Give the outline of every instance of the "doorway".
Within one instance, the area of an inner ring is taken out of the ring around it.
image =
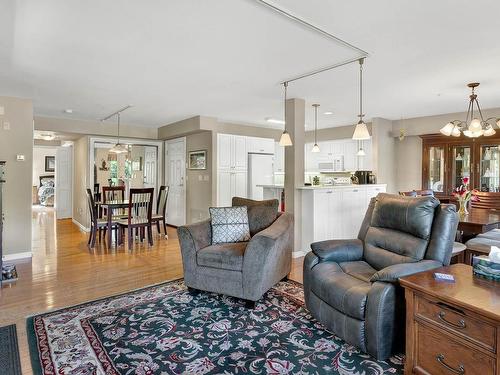
[[[186,159],[186,137],[166,141],[166,153],[165,157],[166,163],[166,183],[169,187],[169,195],[167,211],[167,220],[169,225],[178,226],[185,225],[186,221],[186,192],[185,181]]]

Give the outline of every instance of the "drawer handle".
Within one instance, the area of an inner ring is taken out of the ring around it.
[[[464,365],[463,364],[459,364],[458,369],[456,369],[448,365],[444,360],[445,360],[445,356],[443,354],[439,354],[436,356],[436,360],[444,367],[448,370],[455,374],[462,375],[466,374],[465,373]]]
[[[458,324],[448,321],[445,317],[445,312],[441,311],[438,314],[438,318],[443,322],[455,328],[460,329],[464,329],[466,328],[466,324],[464,320],[462,319],[461,318],[458,322]]]

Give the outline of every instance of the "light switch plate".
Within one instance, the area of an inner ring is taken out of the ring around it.
[[[3,129],[6,130],[10,130],[10,123],[6,121],[4,122],[3,123]]]
[[[21,154],[17,154],[19,155],[16,155],[16,160],[19,161],[25,161],[25,155]]]

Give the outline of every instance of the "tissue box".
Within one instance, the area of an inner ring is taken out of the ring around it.
[[[494,281],[500,282],[500,263],[496,263],[491,261],[487,256],[481,255],[483,256],[473,256],[473,272],[475,276],[483,278]]]

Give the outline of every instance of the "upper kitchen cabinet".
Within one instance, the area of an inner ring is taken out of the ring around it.
[[[246,138],[248,137],[243,136],[224,134],[218,134],[218,148],[217,157],[218,163],[218,169],[245,170],[247,169],[248,158],[247,151],[247,143]]]
[[[246,145],[248,153],[260,153],[275,154],[275,143],[273,139],[268,138],[250,137],[246,137]]]
[[[358,142],[351,139],[341,139],[337,140],[317,142],[321,152],[315,153],[311,152],[313,144],[308,142],[305,146],[305,168],[306,172],[318,172],[322,169],[319,163],[330,163],[333,168],[327,168],[333,171],[340,172],[344,171],[349,172],[359,170],[371,170],[372,164],[371,140],[363,142],[363,149],[365,150],[366,156],[358,158],[357,153],[359,149]]]

